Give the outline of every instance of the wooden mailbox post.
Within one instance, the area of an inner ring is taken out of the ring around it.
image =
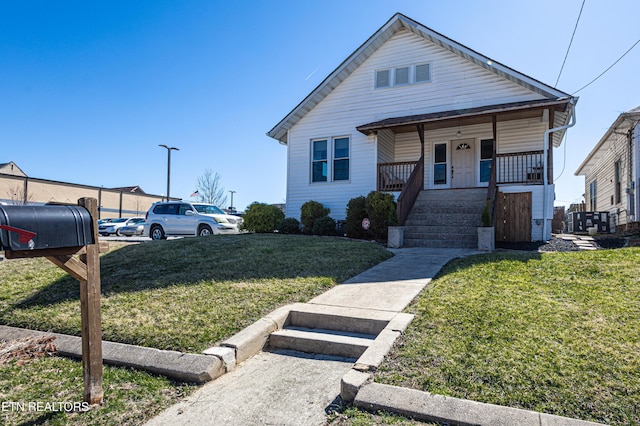
[[[82,198],[78,200],[78,205],[85,208],[91,216],[93,243],[78,247],[66,247],[32,250],[6,250],[5,255],[8,259],[21,258],[45,257],[68,273],[79,281],[80,286],[82,354],[84,389],[84,400],[90,404],[99,404],[103,401],[102,378],[102,338],[100,304],[100,245],[98,241],[98,226],[97,222],[98,212],[97,200],[93,198]],[[10,231],[36,235],[28,230],[14,228]]]

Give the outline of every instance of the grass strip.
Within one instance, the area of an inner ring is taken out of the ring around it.
[[[227,338],[276,308],[289,303],[304,302],[352,276],[392,256],[378,244],[340,239],[289,235],[236,235],[163,241],[124,246],[101,257],[103,339],[112,341],[186,352],[199,352]],[[80,335],[79,283],[43,258],[0,261],[0,324],[76,335]]]
[[[376,381],[451,396],[610,424],[640,424],[640,257],[640,248],[553,254],[499,252],[452,261],[407,310],[417,315],[397,346],[380,368]]]

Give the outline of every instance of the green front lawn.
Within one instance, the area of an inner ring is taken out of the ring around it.
[[[103,339],[164,349],[199,352],[229,337],[279,306],[295,302],[305,302],[335,285],[392,256],[378,244],[333,238],[275,235],[240,235],[182,239],[117,247],[101,257]],[[81,402],[83,393],[82,363],[56,356],[28,361],[24,366],[16,359],[0,365],[0,403],[5,403],[0,412],[0,424],[95,425],[139,425],[192,391],[194,387],[140,371],[104,366],[104,406],[85,413],[66,413],[46,411],[13,411],[10,402],[27,403]],[[0,261],[0,324],[80,335],[80,308],[78,282],[43,258]]]
[[[466,258],[450,263],[407,310],[417,317],[376,376],[376,381],[445,395],[611,424],[640,424],[640,248],[590,252],[556,253],[497,253]]]
[[[186,352],[199,352],[227,338],[278,307],[295,302],[305,302],[335,285],[391,256],[386,250],[374,243],[319,237],[251,234],[246,235],[193,238],[128,245],[101,256],[102,308],[103,339],[107,340]],[[0,324],[78,335],[80,331],[79,283],[44,258],[20,260],[7,260],[0,262]]]

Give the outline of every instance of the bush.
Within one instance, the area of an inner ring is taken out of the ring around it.
[[[284,218],[284,214],[278,207],[262,203],[254,202],[245,211],[243,227],[246,230],[258,233],[270,233],[275,231]]]
[[[367,196],[365,206],[366,211],[371,223],[370,230],[376,240],[383,241],[387,241],[388,226],[392,226],[397,224],[396,205],[392,194],[375,191],[371,191]]]
[[[367,215],[365,205],[366,199],[363,195],[350,200],[347,205],[346,218],[346,233],[349,238],[365,238],[366,234],[362,226],[362,221]]]
[[[301,221],[304,227],[303,231],[306,233],[312,233],[313,228],[316,220],[320,218],[325,217],[330,213],[330,209],[324,207],[321,203],[314,201],[309,201],[304,203],[301,207]]]
[[[300,222],[294,218],[290,217],[284,219],[279,225],[277,229],[279,233],[286,234],[298,234],[301,232],[300,227]]]
[[[332,236],[336,236],[336,221],[332,218],[328,216],[323,217],[319,218],[315,221],[312,231],[313,235]]]

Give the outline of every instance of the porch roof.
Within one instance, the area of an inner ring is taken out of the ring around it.
[[[491,123],[493,116],[497,116],[499,121],[503,121],[537,117],[543,110],[551,108],[562,113],[556,116],[554,127],[562,125],[569,119],[570,97],[565,98],[525,101],[510,103],[496,104],[470,108],[443,111],[414,115],[393,117],[357,126],[356,129],[366,135],[370,135],[382,129],[389,129],[397,133],[415,132],[417,124],[424,124],[426,130],[484,123]],[[554,145],[558,146],[562,138],[554,138]]]

